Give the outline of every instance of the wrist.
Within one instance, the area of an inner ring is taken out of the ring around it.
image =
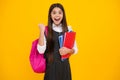
[[[69,53],[74,53],[74,49],[69,49]]]
[[[41,30],[40,33],[44,33],[44,30]]]

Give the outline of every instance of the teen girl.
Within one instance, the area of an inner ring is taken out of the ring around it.
[[[46,27],[42,24],[39,24],[40,30],[40,34],[39,41],[37,47],[37,51],[38,49],[39,53],[44,53],[46,60],[47,64],[46,66],[46,70],[44,78],[44,80],[72,80],[71,76],[71,72],[70,68],[69,59],[67,59],[63,61],[61,61],[61,55],[70,54],[68,53],[73,53],[73,54],[77,53],[77,50],[76,43],[75,43],[73,48],[71,49],[64,47],[60,48],[58,40],[58,37],[68,31],[72,29],[71,28],[67,26],[66,18],[64,9],[62,5],[58,3],[54,3],[56,4],[52,4],[49,10],[48,17],[48,34],[46,35],[44,34],[45,28]]]

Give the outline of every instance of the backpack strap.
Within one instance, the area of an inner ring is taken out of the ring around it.
[[[46,26],[45,29],[45,36],[49,35],[48,34],[48,26]]]

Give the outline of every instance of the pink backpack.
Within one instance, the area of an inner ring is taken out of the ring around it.
[[[32,46],[29,58],[30,62],[31,65],[34,72],[39,73],[44,73],[46,69],[46,59],[44,58],[44,54],[40,54],[37,49],[38,40],[40,39],[37,39],[32,42]],[[47,28],[49,27],[46,27],[45,29],[45,33],[47,36],[47,30],[48,32]]]

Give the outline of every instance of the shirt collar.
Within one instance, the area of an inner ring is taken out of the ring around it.
[[[57,27],[53,22],[52,26],[53,30],[57,32],[62,32],[62,24],[59,24]]]
[[[54,27],[62,27],[62,24],[60,24],[57,26],[53,23],[52,25],[54,29]]]

